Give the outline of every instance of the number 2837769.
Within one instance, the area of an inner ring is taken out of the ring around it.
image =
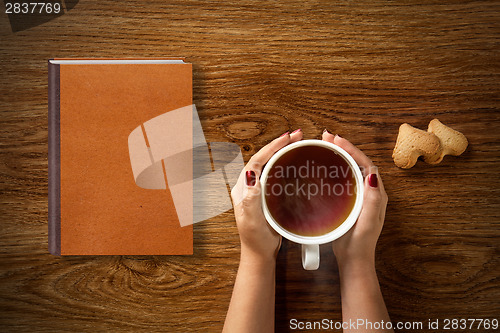
[[[10,14],[57,14],[61,12],[62,8],[60,2],[49,3],[51,2],[5,2],[5,13]]]

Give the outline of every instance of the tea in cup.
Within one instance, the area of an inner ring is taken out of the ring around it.
[[[264,168],[260,178],[262,189],[262,203],[264,215],[271,227],[284,237],[294,242],[302,244],[302,259],[304,270],[316,270],[319,266],[319,245],[335,240],[345,234],[355,223],[361,211],[363,196],[363,177],[359,167],[352,157],[344,150],[332,143],[320,140],[302,140],[286,146],[274,154]]]

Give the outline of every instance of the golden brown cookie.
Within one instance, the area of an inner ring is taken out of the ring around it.
[[[468,141],[466,137],[461,133],[443,124],[437,119],[433,119],[428,126],[428,132],[435,134],[439,139],[442,147],[442,151],[440,155],[436,157],[428,157],[424,158],[425,162],[432,164],[436,164],[442,161],[443,157],[447,155],[457,156],[462,154],[468,146]]]
[[[414,166],[419,156],[424,156],[425,159],[434,160],[440,157],[442,150],[440,141],[436,135],[413,127],[406,123],[405,123],[400,126],[396,144],[392,156],[396,165],[401,168],[410,168]]]

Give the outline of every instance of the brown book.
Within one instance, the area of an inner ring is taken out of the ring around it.
[[[138,186],[128,140],[131,133],[138,128],[144,130],[144,123],[169,111],[184,108],[192,104],[192,66],[181,59],[53,59],[49,61],[49,252],[55,255],[152,255],[193,254],[193,231],[192,224],[181,226],[166,178],[163,189],[150,189]],[[192,129],[179,125],[169,137],[183,137]],[[147,144],[147,132],[143,132]]]

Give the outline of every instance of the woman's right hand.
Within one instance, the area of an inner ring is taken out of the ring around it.
[[[359,217],[355,225],[344,235],[333,242],[333,249],[339,265],[346,263],[360,262],[364,264],[374,264],[375,252],[375,247],[383,226],[388,198],[381,179],[377,169],[369,158],[360,150],[347,140],[337,135],[335,136],[325,131],[322,136],[322,140],[330,142],[342,148],[349,153],[360,167],[364,177],[364,195],[363,206]]]

